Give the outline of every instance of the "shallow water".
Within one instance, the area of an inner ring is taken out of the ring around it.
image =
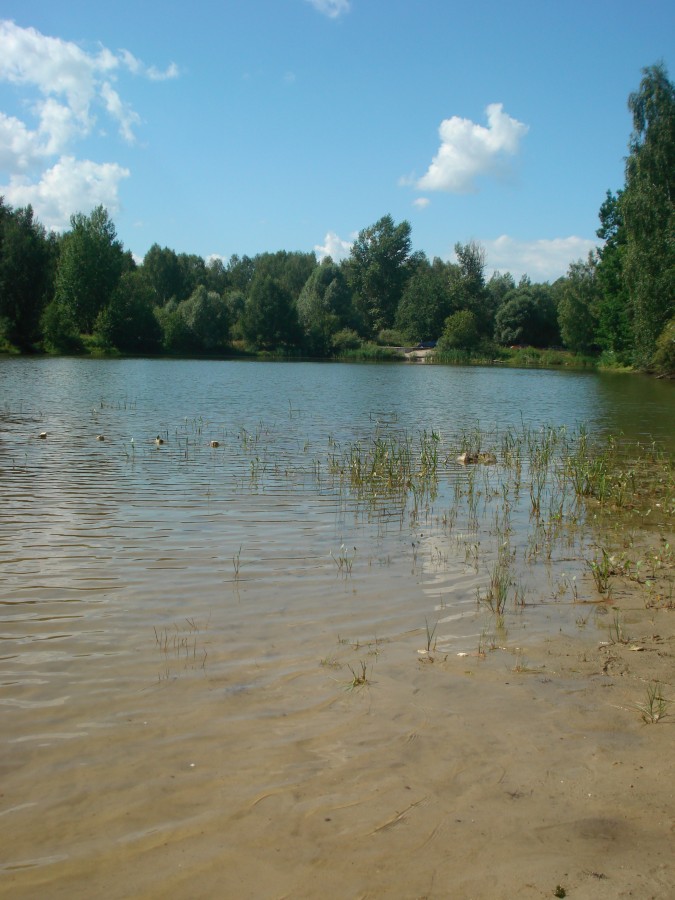
[[[3,854],[0,858],[0,894],[8,896],[90,896],[93,875],[106,896],[150,896],[158,849],[189,845],[193,864],[201,842],[229,835],[265,799],[318,778],[321,771],[359,751],[344,739],[344,722],[366,701],[348,686],[365,664],[369,682],[381,685],[382,709],[396,720],[396,688],[409,680],[431,629],[442,652],[472,652],[485,626],[475,599],[489,572],[481,550],[494,531],[489,496],[499,490],[499,469],[480,468],[481,524],[450,516],[456,483],[471,477],[455,461],[460,431],[589,424],[596,430],[667,442],[672,439],[672,387],[637,377],[434,366],[132,360],[0,359],[0,691]],[[437,494],[402,500],[385,495],[365,503],[330,476],[328,455],[378,432],[418,434],[423,429],[438,431],[448,452]],[[552,631],[570,625],[554,597],[563,567],[571,578],[578,547],[559,548],[547,565],[526,569],[527,604],[510,634]],[[356,788],[333,786],[330,805],[342,808]],[[512,524],[523,541],[530,517],[515,504]],[[284,832],[282,819],[266,812],[264,827]],[[169,871],[179,863],[161,856]]]

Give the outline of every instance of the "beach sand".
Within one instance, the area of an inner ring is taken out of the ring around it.
[[[434,652],[412,656],[409,641],[342,648],[335,660],[253,692],[212,682],[198,705],[185,680],[152,696],[153,715],[147,716],[147,698],[127,712],[128,727],[113,738],[103,733],[89,743],[87,767],[64,755],[62,765],[70,773],[69,826],[54,836],[48,810],[30,830],[32,846],[13,846],[13,858],[29,858],[48,839],[64,856],[2,873],[0,896],[16,898],[311,898],[510,898],[670,898],[675,887],[675,705],[657,724],[646,724],[638,707],[646,703],[648,685],[659,682],[665,699],[675,700],[675,611],[672,607],[672,560],[662,534],[650,550],[664,561],[644,583],[614,573],[610,600],[598,595],[590,575],[579,586],[577,603],[557,604],[559,617],[575,624],[544,637],[483,641],[482,653]],[[120,755],[112,740],[124,742],[128,771],[109,771],[105,757]],[[366,683],[350,685],[358,658],[366,662]],[[98,783],[103,793],[93,815],[92,792]],[[53,771],[54,792],[58,790],[59,771]]]

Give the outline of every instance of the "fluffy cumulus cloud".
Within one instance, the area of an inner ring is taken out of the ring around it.
[[[520,241],[505,235],[493,240],[481,240],[480,244],[485,248],[489,273],[493,271],[510,272],[517,281],[524,273],[534,281],[553,281],[566,274],[570,263],[580,259],[585,259],[598,243],[592,240],[576,236],[528,241]]]
[[[503,177],[508,171],[508,158],[514,156],[518,151],[521,140],[528,131],[528,126],[507,115],[499,102],[487,106],[486,113],[488,123],[487,128],[468,119],[455,116],[443,121],[439,128],[441,144],[427,171],[415,184],[419,189],[427,191],[444,191],[461,194],[475,192],[477,178],[484,176]]]
[[[307,0],[316,10],[330,18],[337,18],[343,14],[348,12],[350,8],[350,0]]]
[[[325,237],[323,245],[315,245],[314,250],[319,261],[330,256],[334,262],[338,262],[348,256],[351,250],[353,241],[347,241],[342,239],[334,232],[329,231]]]
[[[36,182],[24,177],[12,176],[8,185],[0,187],[0,191],[11,206],[22,207],[31,204],[36,211],[41,222],[49,229],[60,230],[67,228],[71,214],[80,211],[88,211],[101,204],[113,213],[119,208],[119,186],[121,181],[130,175],[129,170],[115,163],[96,163],[89,160],[78,160],[71,156],[62,156],[55,165],[45,170]]]
[[[104,116],[113,122],[123,140],[131,145],[135,139],[135,129],[140,123],[140,117],[113,86],[121,74],[127,73],[156,81],[176,77],[179,72],[173,64],[163,71],[147,66],[126,50],[114,53],[101,45],[91,53],[71,42],[42,34],[34,28],[23,28],[8,20],[0,21],[0,81],[13,85],[26,111],[26,120],[0,112],[0,177],[10,180],[0,186],[0,192],[14,205],[32,204],[44,225],[57,229],[66,228],[71,213],[88,209],[100,203],[111,209],[118,208],[118,185],[130,172],[115,163],[97,163],[73,157],[73,146],[93,133],[99,116]]]

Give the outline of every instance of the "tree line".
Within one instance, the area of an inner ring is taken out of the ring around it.
[[[75,213],[65,234],[47,233],[29,207],[13,209],[0,198],[0,346],[74,354],[84,349],[139,354],[226,354],[235,348],[324,357],[339,356],[369,344],[408,345],[437,340],[439,350],[494,358],[501,346],[565,347],[575,353],[599,355],[606,363],[675,372],[674,266],[675,90],[662,64],[645,68],[639,89],[627,99],[634,123],[626,160],[624,187],[606,196],[599,210],[598,249],[570,266],[566,275],[553,283],[534,283],[525,275],[517,284],[509,273],[496,273],[487,280],[485,250],[474,242],[455,245],[456,262],[446,262],[413,250],[410,224],[385,216],[359,233],[347,258],[338,263],[328,257],[318,263],[314,252],[280,252],[209,260],[154,244],[139,265],[123,247],[107,210],[100,205],[89,215]]]

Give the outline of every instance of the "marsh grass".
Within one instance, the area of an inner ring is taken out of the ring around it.
[[[438,623],[434,624],[433,628],[430,628],[429,624],[427,619],[425,619],[425,625],[427,641],[426,644],[426,649],[429,654],[434,649],[436,648],[436,644],[434,638],[437,628]],[[431,646],[433,641],[433,647]]]
[[[324,668],[338,669],[342,668],[342,664],[336,657],[332,656],[330,657],[325,657],[320,660],[319,665]]]
[[[407,432],[398,433],[378,424],[371,439],[352,442],[342,449],[333,444],[328,461],[328,471],[338,482],[351,488],[359,497],[375,499],[378,495],[393,498],[402,498],[411,493],[420,501],[433,494],[438,481],[438,446],[441,438],[436,431],[419,433],[417,441]]]
[[[426,661],[433,662],[437,647],[435,636],[437,630],[438,622],[437,622],[431,627],[427,619],[425,617],[426,647],[418,651],[421,657]]]
[[[347,690],[353,690],[362,687],[370,683],[370,679],[368,677],[366,661],[360,660],[356,669],[351,664],[347,665],[352,675],[351,681],[347,685]]]
[[[507,562],[500,556],[492,567],[488,586],[484,594],[479,591],[478,596],[479,602],[484,603],[495,614],[499,616],[503,615],[509,594],[511,583],[511,576],[510,569]]]
[[[601,556],[596,556],[591,560],[586,562],[591,572],[597,589],[600,594],[610,594],[610,577],[613,573],[613,562],[611,557],[606,549],[601,548]]]
[[[622,617],[619,610],[615,610],[613,618],[609,625],[609,631],[610,641],[613,643],[627,644],[630,640],[625,634]]]
[[[237,581],[239,580],[242,563],[241,560],[241,554],[242,548],[241,544],[238,550],[234,555],[232,559],[234,572],[234,580]]]
[[[208,653],[201,640],[200,634],[204,628],[191,617],[185,617],[185,625],[174,623],[169,626],[154,627],[155,642],[166,663],[164,677],[169,678],[171,674],[171,665],[178,666],[184,669],[205,669]]]
[[[225,458],[235,467],[238,489],[254,493],[277,490],[281,482],[331,495],[338,506],[341,532],[348,513],[357,522],[375,523],[378,535],[390,529],[399,529],[408,555],[412,549],[413,570],[423,578],[430,565],[439,573],[463,562],[479,576],[478,603],[496,617],[506,617],[509,607],[521,614],[525,604],[524,573],[535,567],[561,589],[552,595],[579,601],[577,579],[584,567],[604,600],[611,599],[613,576],[628,576],[645,587],[648,605],[675,605],[673,591],[651,590],[651,581],[675,564],[671,547],[666,539],[639,560],[611,552],[608,535],[618,520],[632,522],[637,529],[667,527],[675,517],[675,481],[671,456],[653,442],[630,443],[618,437],[607,438],[584,428],[518,426],[505,429],[470,428],[443,436],[436,426],[413,432],[400,427],[396,414],[376,412],[367,425],[359,425],[352,441],[339,441],[331,435],[325,443],[288,432],[288,424],[241,426],[228,433],[202,417],[189,418],[172,431],[160,422],[149,433],[166,435],[162,454],[155,453],[147,436],[123,450],[132,463],[143,466],[152,457],[158,464],[191,466],[201,453],[217,479]],[[329,554],[339,575],[351,577],[357,551],[343,544]],[[242,547],[231,557],[235,583],[241,577]],[[212,454],[203,436],[216,435],[225,453]],[[434,648],[435,629],[427,623],[427,652]],[[528,591],[528,606],[544,601],[541,592]],[[288,420],[302,422],[301,412],[289,403]],[[476,464],[459,465],[458,458],[463,452],[476,457]],[[613,641],[621,641],[621,633],[614,627]],[[166,646],[175,635],[159,636]]]
[[[657,682],[647,685],[647,696],[645,702],[641,704],[636,704],[636,707],[640,713],[642,719],[645,724],[656,724],[664,718],[667,714],[667,705],[670,701],[663,697],[661,685]]]
[[[348,551],[343,542],[336,556],[332,551],[330,553],[339,573],[346,577],[347,576],[351,575],[354,561],[356,554],[356,547],[354,546],[352,552]]]

